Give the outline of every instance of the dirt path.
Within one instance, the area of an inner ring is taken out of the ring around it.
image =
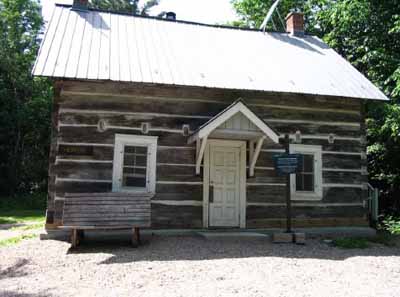
[[[144,245],[137,249],[130,248],[127,241],[107,243],[86,242],[75,251],[70,251],[68,243],[53,241],[26,240],[17,245],[0,248],[0,296],[160,296],[164,297],[173,296],[322,296],[339,297],[400,296],[400,249],[376,245],[363,250],[342,250],[317,241],[309,241],[306,246],[286,245],[274,245],[264,239],[206,239],[198,237],[166,237],[154,236]]]

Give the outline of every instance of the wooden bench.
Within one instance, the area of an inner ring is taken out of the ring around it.
[[[76,247],[79,243],[83,235],[84,230],[113,230],[132,229],[132,243],[135,247],[140,244],[140,228],[150,227],[151,223],[151,207],[150,203],[152,194],[142,193],[117,193],[112,192],[108,193],[66,193],[65,197],[62,220],[62,228],[71,230],[71,246]]]

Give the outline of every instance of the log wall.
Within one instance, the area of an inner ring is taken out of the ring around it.
[[[223,90],[214,89],[167,87],[127,84],[68,81],[58,81],[56,86],[59,93],[55,99],[52,144],[49,175],[48,227],[59,225],[61,221],[64,193],[85,192],[103,192],[111,190],[114,137],[116,133],[142,135],[141,123],[150,123],[149,135],[158,136],[156,194],[152,201],[152,226],[158,228],[202,228],[202,175],[195,176],[195,145],[187,145],[188,136],[183,134],[183,125],[189,125],[191,133],[239,97],[261,118],[280,133],[290,133],[301,132],[301,144],[322,145],[323,177],[323,199],[319,201],[293,201],[295,222],[296,226],[323,225],[355,225],[366,224],[364,202],[366,195],[364,185],[366,181],[365,134],[361,100],[345,98]],[[275,153],[284,151],[281,145],[264,145],[256,165],[255,176],[247,179],[247,227],[266,227],[280,225],[285,215],[285,179],[276,175],[273,166],[272,158]],[[334,134],[335,139],[333,143],[328,142],[329,134]],[[105,122],[106,130],[99,128],[99,121]]]

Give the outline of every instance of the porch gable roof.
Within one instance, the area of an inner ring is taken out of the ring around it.
[[[243,114],[244,116],[248,118],[250,122],[254,124],[261,132],[275,143],[279,143],[279,134],[270,127],[259,117],[245,105],[243,101],[240,98],[234,102],[197,129],[188,140],[188,143],[192,143],[198,139],[202,139],[207,137],[215,130],[235,115],[239,113]]]

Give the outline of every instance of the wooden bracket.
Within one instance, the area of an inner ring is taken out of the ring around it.
[[[261,148],[266,137],[267,136],[261,136],[257,141],[256,147],[254,151],[252,151],[253,149],[254,148],[250,147],[250,157],[249,176],[254,176],[254,170]],[[253,146],[252,144],[249,146]]]
[[[202,139],[198,139],[197,142],[197,147],[196,154],[197,152],[196,159],[196,175],[199,175],[200,173],[200,168],[204,153],[208,137],[207,136]],[[200,143],[201,140],[201,145]]]

